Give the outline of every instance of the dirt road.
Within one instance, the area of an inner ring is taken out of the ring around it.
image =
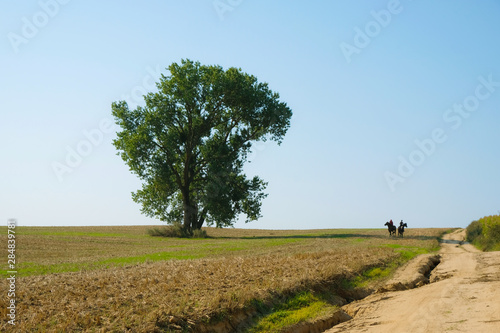
[[[465,230],[461,229],[451,234],[445,235],[440,252],[442,262],[431,272],[430,283],[416,289],[378,293],[373,294],[362,300],[347,305],[342,309],[354,318],[325,331],[326,333],[343,332],[389,332],[393,333],[412,332],[500,332],[500,252],[482,253],[469,244],[462,244],[465,236]]]

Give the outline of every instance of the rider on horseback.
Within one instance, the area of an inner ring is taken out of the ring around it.
[[[388,227],[389,235],[393,235],[394,234],[395,236],[397,228],[394,225],[392,220],[391,218],[390,222],[386,222],[385,225],[386,226]]]
[[[407,227],[407,224],[403,222],[403,221],[402,219],[398,228],[398,235],[402,236],[402,238],[405,230],[405,227]]]

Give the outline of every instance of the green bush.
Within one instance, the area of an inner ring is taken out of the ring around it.
[[[475,241],[478,237],[482,235],[482,225],[480,221],[473,221],[466,229],[466,240],[471,243]]]
[[[471,223],[467,228],[466,233],[466,240],[472,243],[477,247],[484,251],[491,251],[500,250],[500,215],[493,215],[491,216],[487,216],[480,219]]]

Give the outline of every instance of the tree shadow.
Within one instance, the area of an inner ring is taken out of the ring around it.
[[[438,236],[408,235],[403,237],[397,236],[382,235],[374,234],[347,233],[344,234],[333,233],[331,234],[307,235],[276,235],[254,236],[228,236],[216,237],[214,238],[227,239],[293,239],[354,239],[352,238],[360,239],[376,239],[399,240],[409,239],[414,240],[427,240],[438,239]]]

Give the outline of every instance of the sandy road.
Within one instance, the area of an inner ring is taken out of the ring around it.
[[[441,256],[441,263],[435,268],[430,277],[431,283],[415,289],[373,294],[362,300],[347,305],[342,309],[354,318],[325,331],[329,333],[340,332],[385,332],[397,333],[404,332],[493,332],[500,333],[500,252],[482,253],[469,244],[462,244],[466,231],[462,229],[451,234],[445,235],[440,252]]]

